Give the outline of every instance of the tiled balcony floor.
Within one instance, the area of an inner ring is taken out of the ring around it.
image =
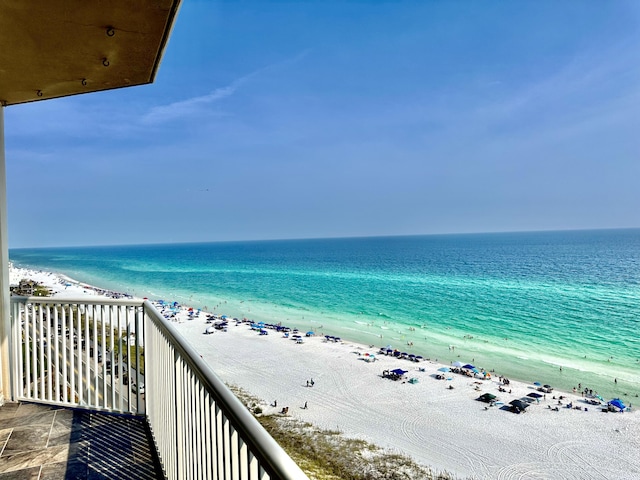
[[[45,480],[74,479],[151,479],[164,478],[144,419],[136,417],[69,409],[26,403],[8,403],[0,408],[0,480],[13,479]]]

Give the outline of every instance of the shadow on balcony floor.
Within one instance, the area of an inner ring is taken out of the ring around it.
[[[0,407],[0,480],[13,479],[53,480],[64,479],[149,479],[164,478],[155,451],[145,419],[138,417],[69,409],[29,403],[10,403]]]

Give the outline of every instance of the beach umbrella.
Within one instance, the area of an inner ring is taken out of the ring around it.
[[[544,395],[539,394],[535,392],[532,392],[526,395],[529,397],[536,398],[540,398]]]
[[[468,369],[472,369],[477,368],[474,365],[470,364],[465,364],[462,368]]]
[[[452,363],[452,366],[457,367],[458,367],[458,368],[463,366],[463,363],[459,361],[457,361]]]
[[[621,410],[624,410],[626,407],[622,401],[618,398],[614,399],[607,403]]]
[[[542,384],[539,382],[534,382],[533,385],[537,386],[541,386]]]
[[[496,395],[489,393],[484,393],[477,398],[477,400],[482,401],[488,403],[496,399],[497,398]]]
[[[545,383],[544,388],[551,389],[552,389],[552,386],[551,386],[547,384],[546,385]]]
[[[447,367],[442,367],[438,369],[438,371],[443,372],[448,372],[451,370]]]

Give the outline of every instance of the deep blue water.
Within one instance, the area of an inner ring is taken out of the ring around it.
[[[638,337],[640,294],[640,229],[306,240],[10,250],[10,258],[16,265],[59,272],[88,283],[141,296],[173,300],[235,316],[275,321],[380,346],[389,344],[403,350],[412,341],[411,351],[446,361],[463,359],[520,379],[543,380],[565,388],[582,383],[611,396],[640,393],[640,341]]]

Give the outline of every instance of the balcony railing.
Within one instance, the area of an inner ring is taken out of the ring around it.
[[[304,479],[308,478],[167,320],[148,301],[120,300],[99,298],[74,300],[36,297],[12,297],[12,381],[14,399],[72,407],[146,416],[167,478],[172,479]]]

